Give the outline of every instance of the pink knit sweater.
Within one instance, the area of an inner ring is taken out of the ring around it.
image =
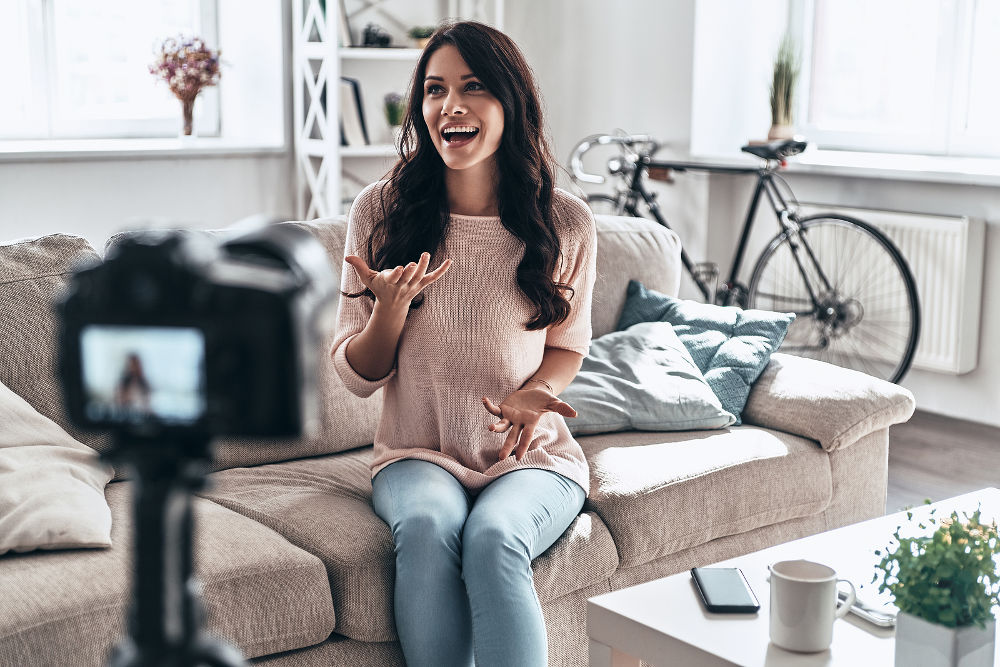
[[[383,406],[374,441],[372,476],[391,463],[403,459],[421,459],[435,463],[452,473],[473,494],[504,474],[520,468],[548,469],[562,474],[589,492],[589,465],[561,415],[550,412],[543,414],[527,452],[519,462],[512,455],[500,462],[499,453],[506,435],[487,430],[497,419],[484,408],[480,397],[487,396],[497,405],[538,371],[546,345],[588,354],[591,336],[591,300],[595,276],[596,226],[590,209],[579,199],[557,188],[553,196],[554,218],[562,249],[555,279],[573,286],[570,315],[562,324],[530,332],[523,326],[534,314],[533,306],[516,284],[516,270],[523,253],[523,243],[503,227],[499,217],[452,215],[446,235],[429,270],[451,257],[452,265],[442,278],[425,288],[423,305],[407,314],[393,368],[385,377],[372,381],[358,374],[346,359],[347,342],[365,328],[374,306],[370,298],[340,298],[336,335],[332,347],[334,365],[351,393],[365,397],[384,386]],[[371,229],[383,181],[369,186],[356,198],[349,217],[345,254],[364,256],[364,244]],[[353,268],[344,262],[341,289],[351,294],[364,289]]]

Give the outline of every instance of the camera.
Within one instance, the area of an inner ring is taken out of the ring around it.
[[[330,309],[337,283],[324,248],[309,232],[290,225],[276,224],[219,240],[203,232],[141,232],[128,235],[110,249],[105,260],[77,270],[60,305],[60,370],[66,406],[71,422],[84,429],[112,431],[143,438],[238,436],[255,437],[298,436],[319,418],[315,390],[316,358],[323,329],[332,326]]]
[[[197,590],[191,546],[194,527],[193,493],[205,487],[215,436],[280,437],[308,434],[318,422],[317,372],[320,341],[332,325],[332,305],[337,283],[324,248],[309,232],[290,225],[278,224],[215,240],[208,233],[148,232],[127,235],[110,249],[105,260],[77,269],[60,304],[59,368],[69,420],[83,429],[110,430],[114,446],[103,455],[109,460],[130,465],[137,481],[132,485],[134,513],[133,596],[128,635],[110,654],[111,667],[139,667],[184,665],[238,667],[246,664],[238,650],[202,631],[204,612]]]

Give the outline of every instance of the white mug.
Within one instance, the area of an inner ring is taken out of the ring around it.
[[[834,620],[845,616],[857,598],[854,585],[844,579],[838,579],[834,570],[828,566],[805,560],[780,561],[770,566],[770,639],[776,645],[796,652],[816,652],[826,650],[831,645]],[[842,582],[851,587],[848,598],[837,608],[837,585]]]

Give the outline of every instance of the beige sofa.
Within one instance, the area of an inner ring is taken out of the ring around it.
[[[914,407],[911,394],[893,385],[818,362],[777,354],[753,388],[741,427],[714,431],[613,433],[579,438],[591,465],[591,492],[582,512],[556,544],[534,561],[535,584],[546,616],[551,665],[586,665],[586,601],[589,597],[884,513],[888,426],[908,419]],[[245,656],[262,665],[402,665],[392,617],[393,557],[390,529],[372,512],[369,461],[381,395],[361,400],[344,390],[333,370],[324,368],[323,429],[316,437],[289,442],[220,442],[213,487],[195,501],[196,561],[211,630],[237,645]],[[0,555],[0,665],[98,665],[125,630],[131,535],[130,481],[114,481],[105,488],[113,519],[113,548]],[[55,322],[49,307],[75,261],[97,255],[82,238],[58,235],[0,246],[0,380],[42,413],[66,426],[53,366]],[[676,294],[679,278],[679,245],[675,235],[652,223],[634,219],[599,218],[598,281],[593,312],[595,337],[613,330],[623,304],[626,285],[634,277],[657,291]],[[346,227],[342,219],[302,223],[323,242],[335,267],[340,267]],[[107,448],[107,439],[70,430],[77,438],[101,451]]]

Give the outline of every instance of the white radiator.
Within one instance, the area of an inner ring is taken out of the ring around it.
[[[913,362],[913,368],[953,374],[967,373],[976,367],[979,334],[984,256],[985,224],[983,220],[815,204],[801,204],[799,211],[803,217],[825,212],[836,212],[868,222],[884,232],[898,247],[907,261],[915,277],[921,309],[921,328],[919,342]]]

